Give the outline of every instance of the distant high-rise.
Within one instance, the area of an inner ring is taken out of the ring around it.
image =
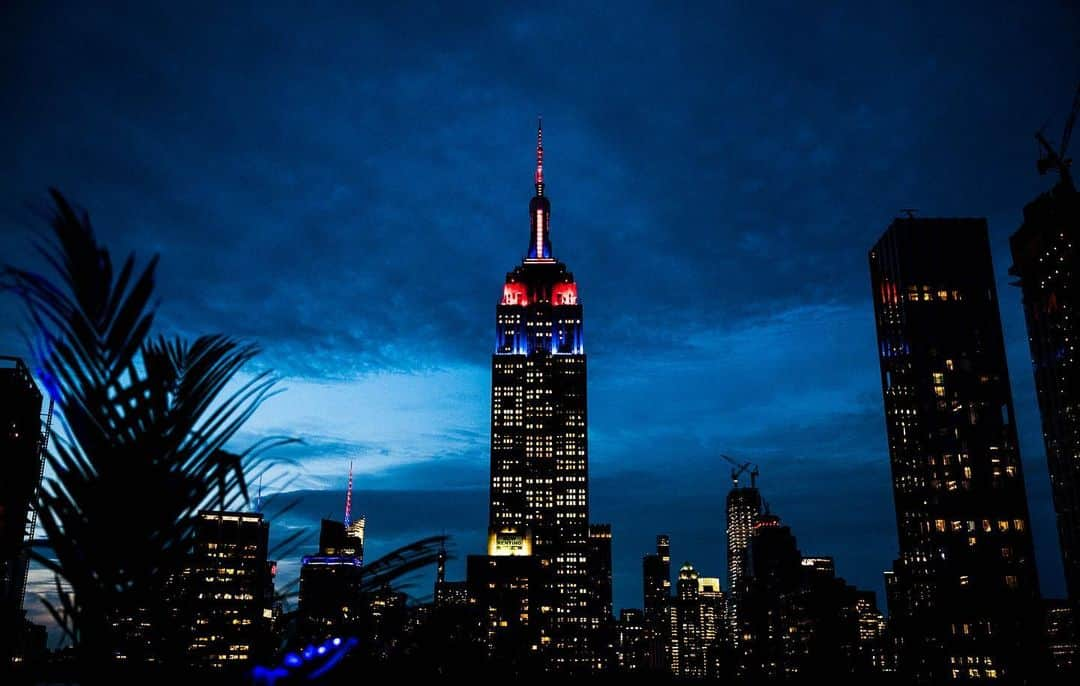
[[[671,629],[671,670],[676,677],[691,679],[702,679],[706,677],[705,664],[705,643],[703,637],[699,588],[699,575],[690,563],[686,563],[680,570],[670,615]]]
[[[576,671],[592,669],[597,618],[589,616],[596,604],[590,602],[588,553],[589,549],[587,398],[582,309],[574,276],[553,256],[549,232],[551,208],[544,186],[542,131],[538,130],[534,195],[529,206],[531,233],[525,259],[507,275],[496,311],[497,325],[492,367],[491,452],[489,531],[492,548],[526,550],[553,572],[549,601],[536,609],[548,667],[559,670]]]
[[[725,675],[725,659],[730,653],[730,633],[727,621],[727,595],[722,591],[719,577],[698,577],[698,594],[700,606],[700,614],[701,636],[704,652],[706,677],[713,679],[720,679]]]
[[[1067,588],[1070,600],[1080,609],[1080,356],[1076,347],[1080,344],[1080,270],[1076,267],[1080,237],[1080,195],[1066,174],[1060,182],[1025,207],[1023,225],[1010,239],[1013,263],[1010,273],[1018,277],[1022,293],[1045,447],[1048,463]]]
[[[343,634],[366,618],[366,601],[361,590],[362,575],[360,551],[354,538],[348,537],[343,522],[323,519],[320,528],[319,549],[316,554],[304,556],[301,564],[298,601],[298,613],[304,634],[314,640],[320,640]]]
[[[918,681],[995,678],[1020,682],[1037,664],[1039,594],[1026,496],[986,223],[984,219],[933,219],[908,217],[896,219],[869,253],[888,443],[892,472],[900,553],[890,583],[890,614],[903,644],[900,670]]]
[[[643,565],[644,619],[648,637],[650,669],[666,672],[670,666],[670,626],[669,613],[671,601],[670,543],[668,535],[657,535],[657,553],[644,556]]]
[[[648,655],[648,637],[644,614],[641,609],[622,609],[617,626],[618,638],[618,668],[620,672],[639,673],[649,668]]]
[[[0,663],[5,664],[13,657],[24,623],[23,603],[29,558],[23,544],[32,534],[33,524],[31,503],[41,478],[44,454],[41,448],[43,435],[41,417],[43,398],[23,360],[11,357],[0,357],[0,406],[0,457],[2,461],[3,476],[0,480]]]
[[[204,511],[200,514],[196,523],[193,559],[187,576],[192,630],[189,655],[195,665],[214,669],[224,669],[242,666],[267,655],[272,612],[274,563],[268,560],[269,523],[258,513]]]
[[[361,586],[362,582],[364,519],[352,521],[352,469],[350,465],[344,518],[342,522],[325,519],[321,521],[318,553],[302,557],[299,585],[298,610],[302,631],[312,639],[323,639],[340,635],[357,626],[359,622],[370,619],[370,599],[365,597]]]
[[[592,630],[596,637],[593,649],[594,668],[599,672],[613,666],[616,637],[614,631],[612,567],[612,532],[610,524],[589,524],[589,539],[588,562],[589,574],[588,587],[592,606],[587,615],[593,623]]]
[[[736,629],[739,623],[739,599],[749,571],[749,549],[755,523],[762,510],[762,499],[755,482],[748,487],[739,487],[736,481],[727,497],[726,508],[726,529],[728,549],[728,615],[732,639],[737,643],[739,634]]]
[[[809,683],[825,682],[838,675],[861,675],[870,683],[885,669],[880,621],[873,592],[860,591],[836,576],[831,557],[803,556],[791,531],[776,515],[766,513],[759,516],[752,535],[747,577],[744,584],[738,629],[741,637],[736,656],[738,674],[751,683],[799,679]]]

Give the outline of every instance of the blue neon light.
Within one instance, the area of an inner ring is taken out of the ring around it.
[[[308,681],[315,681],[339,663],[358,643],[357,639],[352,637],[345,639],[335,637],[325,641],[317,647],[309,644],[302,652],[302,656],[295,653],[287,653],[283,659],[283,666],[268,667],[254,666],[251,673],[254,683],[267,686],[272,686],[280,679],[289,677],[302,678]]]

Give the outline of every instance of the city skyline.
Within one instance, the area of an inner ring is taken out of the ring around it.
[[[763,490],[796,529],[805,548],[835,555],[839,572],[859,586],[881,590],[880,575],[896,554],[886,449],[877,382],[871,298],[862,263],[867,248],[902,207],[915,205],[923,216],[988,216],[1043,594],[1060,597],[1063,590],[1019,293],[1008,285],[1008,237],[1020,224],[1022,206],[1053,181],[1036,176],[1030,133],[1049,118],[1054,132],[1070,97],[1071,76],[1043,77],[987,97],[984,125],[1003,150],[989,154],[969,138],[953,139],[972,112],[945,98],[940,122],[912,124],[918,110],[887,120],[921,144],[905,155],[879,134],[865,154],[825,127],[830,116],[867,136],[869,112],[882,116],[900,95],[878,91],[852,73],[851,92],[822,96],[822,83],[809,81],[824,108],[801,124],[787,120],[790,110],[762,95],[766,131],[780,132],[761,152],[735,134],[739,124],[753,124],[757,109],[715,115],[702,102],[663,118],[648,111],[570,108],[549,90],[516,99],[519,81],[505,80],[504,105],[474,122],[484,98],[439,91],[454,107],[418,120],[423,99],[406,79],[389,96],[422,125],[405,136],[385,121],[344,124],[363,109],[355,100],[323,115],[359,141],[343,156],[299,155],[275,134],[265,156],[216,170],[216,190],[187,171],[167,173],[147,135],[98,118],[93,125],[119,136],[132,160],[103,159],[93,142],[82,141],[83,164],[101,160],[114,176],[93,179],[63,165],[64,137],[19,144],[2,201],[9,216],[55,183],[85,205],[109,241],[163,254],[161,329],[219,329],[253,338],[267,349],[267,364],[285,373],[287,392],[269,403],[250,431],[300,433],[309,445],[289,450],[306,468],[299,485],[323,489],[289,524],[339,513],[346,462],[357,460],[357,508],[368,515],[373,554],[417,533],[452,532],[459,559],[447,576],[461,579],[464,555],[484,549],[490,297],[508,260],[519,255],[531,119],[539,109],[547,116],[561,254],[574,264],[590,303],[592,519],[614,524],[616,608],[640,605],[639,560],[658,531],[672,534],[676,570],[687,560],[709,577],[724,572],[723,501],[729,484],[720,451],[761,464]],[[182,73],[188,108],[160,108],[144,120],[167,150],[213,138],[197,124],[218,121],[202,102],[216,88]],[[132,204],[122,187],[142,163],[155,170],[142,188],[177,212],[165,221],[150,202]],[[921,63],[898,77],[903,87],[926,82],[942,97],[959,77]],[[978,70],[992,67],[932,33],[921,35],[930,60],[967,57]],[[840,492],[868,511],[864,529],[821,507]],[[175,63],[137,42],[127,45],[151,73],[174,74]],[[33,140],[35,103],[27,100],[6,115],[9,126]],[[229,252],[200,265],[199,245],[227,226]],[[5,351],[23,354],[11,302],[3,303]],[[728,203],[689,215],[660,198],[675,191],[680,202],[706,207],[724,184]],[[966,180],[947,197],[941,178],[990,175],[993,194]],[[798,99],[798,68],[781,64],[784,97]],[[460,70],[469,62],[456,41],[470,32],[456,24],[449,68]],[[855,153],[887,160],[856,183]],[[72,66],[54,54],[37,72],[56,79]],[[795,197],[786,213],[765,207],[768,190]],[[673,146],[660,144],[685,118],[692,133]],[[304,142],[319,150],[316,121],[301,119]],[[264,135],[288,124],[271,117],[252,121]],[[496,27],[514,27],[545,18],[501,16]],[[851,194],[819,185],[818,175],[834,184],[855,184]],[[733,130],[704,137],[713,117]],[[146,117],[137,98],[118,112]],[[454,260],[464,265],[462,279],[444,277]],[[416,503],[408,524],[391,510]],[[1030,56],[1028,68],[1054,62],[1050,55]],[[232,308],[244,306],[266,317],[240,318]],[[432,403],[419,400],[449,386],[455,390]],[[1022,46],[1027,33],[1019,30],[1002,42]],[[688,496],[680,512],[672,498],[662,488]],[[755,89],[739,81],[730,87],[749,98]],[[805,176],[788,155],[812,162]],[[414,65],[418,74],[438,74],[436,65]],[[224,161],[246,154],[242,147],[217,158]],[[262,148],[258,135],[236,144]],[[360,61],[352,53],[337,56],[343,65]],[[5,222],[20,249],[24,238]],[[213,299],[219,289],[237,302]],[[442,504],[424,504],[435,490]],[[736,179],[739,164],[754,172]],[[393,198],[370,204],[378,192]]]

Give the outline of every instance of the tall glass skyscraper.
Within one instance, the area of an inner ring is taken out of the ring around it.
[[[553,256],[549,231],[551,207],[544,188],[542,130],[538,129],[535,192],[529,206],[531,233],[526,255],[521,264],[507,275],[496,313],[496,341],[492,364],[491,463],[488,556],[531,555],[551,574],[546,597],[539,608],[540,648],[554,669],[591,669],[593,648],[589,644],[599,621],[591,616],[588,555],[589,539],[586,362],[582,336],[582,309],[573,275]]]
[[[907,217],[895,219],[869,253],[887,434],[900,550],[890,580],[890,614],[902,644],[900,669],[921,682],[993,679],[1022,683],[1038,665],[1038,586],[1028,510],[986,222],[982,219],[936,219]]]
[[[1078,244],[1080,240],[1080,195],[1067,174],[1053,188],[1024,207],[1024,223],[1010,240],[1014,263],[1009,272],[1019,278],[1017,284],[1021,287],[1042,426],[1068,594],[1075,607],[1080,608],[1080,355],[1077,350],[1080,340],[1080,273],[1077,268]]]
[[[755,481],[748,487],[739,487],[737,480],[728,494],[726,504],[726,522],[729,594],[728,615],[730,635],[735,643],[739,642],[740,633],[737,629],[739,625],[739,605],[741,596],[750,573],[749,551],[755,524],[762,511],[763,503]]]

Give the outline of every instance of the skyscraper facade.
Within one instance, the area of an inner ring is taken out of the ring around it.
[[[309,640],[323,640],[355,631],[360,624],[368,620],[368,600],[363,593],[361,552],[358,540],[348,535],[343,522],[323,519],[320,526],[319,548],[318,553],[302,557],[299,582],[298,609],[301,631]]]
[[[670,668],[670,622],[669,615],[671,599],[670,542],[668,535],[657,535],[656,553],[643,556],[643,586],[644,618],[647,634],[649,664],[651,670],[666,671]]]
[[[538,130],[535,194],[529,205],[531,234],[524,262],[507,274],[496,313],[496,338],[492,364],[491,460],[489,518],[490,548],[511,553],[513,548],[537,557],[541,565],[551,569],[550,602],[539,609],[543,648],[553,669],[592,668],[590,641],[595,623],[591,610],[588,561],[589,539],[586,361],[582,335],[583,318],[576,282],[564,264],[553,258],[549,229],[551,209],[544,187],[542,131]]]
[[[887,434],[900,550],[889,582],[890,613],[903,647],[900,670],[923,682],[954,678],[1019,680],[1039,664],[1037,640],[1038,587],[1026,496],[986,223],[984,219],[933,219],[896,218],[869,253]]]
[[[685,563],[680,570],[670,615],[671,629],[671,670],[676,677],[688,679],[704,679],[706,675],[705,666],[705,646],[703,637],[699,591],[699,575],[690,563]]]
[[[731,629],[730,634],[733,641],[738,642],[740,633],[736,630],[739,624],[739,598],[749,573],[749,551],[755,523],[762,510],[762,498],[754,482],[748,487],[741,487],[736,482],[728,494],[726,504],[726,529],[728,549],[728,581],[729,585],[728,610],[728,618]]]
[[[721,587],[720,578],[699,576],[698,580],[700,609],[701,634],[705,657],[705,671],[708,678],[718,679],[723,676],[724,664],[731,647],[729,627],[727,623],[727,598]]]
[[[617,627],[618,637],[617,665],[620,672],[629,673],[640,673],[648,669],[648,637],[643,612],[639,609],[621,609]]]
[[[1010,273],[1020,278],[1016,284],[1021,287],[1046,453],[1051,480],[1057,527],[1069,599],[1080,608],[1080,352],[1080,274],[1077,269],[1078,242],[1080,238],[1080,197],[1067,174],[1051,189],[1024,207],[1024,224],[1010,239],[1013,263]]]
[[[43,438],[41,416],[43,397],[24,362],[19,358],[1,357],[0,362],[0,456],[2,460],[3,476],[0,480],[0,658],[5,665],[13,656],[24,624],[23,608],[28,562],[24,541],[32,534],[31,503],[41,478],[43,459],[41,444]]]
[[[588,615],[592,625],[590,630],[596,637],[593,649],[594,671],[604,671],[615,666],[615,651],[617,640],[614,624],[612,562],[612,532],[610,524],[589,524],[589,535],[588,565],[589,573],[588,585],[591,606]]]
[[[371,598],[367,597],[362,587],[363,575],[364,518],[352,519],[352,466],[350,466],[343,521],[325,519],[321,521],[318,553],[302,557],[299,583],[298,612],[302,632],[312,640],[323,640],[357,628],[360,624],[371,620]]]
[[[196,523],[193,560],[188,575],[192,633],[188,654],[195,665],[212,669],[227,669],[250,664],[252,660],[267,656],[272,618],[274,562],[268,560],[269,525],[259,513],[205,511],[200,514]]]

